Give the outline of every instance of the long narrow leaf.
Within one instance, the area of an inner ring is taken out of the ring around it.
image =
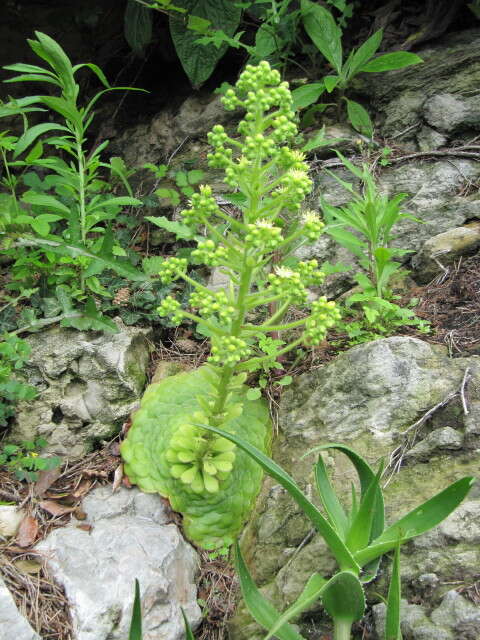
[[[315,475],[317,487],[321,500],[330,522],[337,531],[343,540],[345,540],[348,528],[348,518],[335,492],[332,487],[321,455],[319,455],[317,463],[315,466]]]
[[[135,579],[135,592],[132,615],[129,636],[128,640],[142,640],[142,621],[141,606],[140,591],[138,579]]]
[[[383,469],[382,465],[375,476],[372,480],[367,490],[362,497],[356,516],[352,520],[350,528],[345,542],[349,549],[353,552],[357,551],[366,547],[370,541],[374,517],[377,511],[376,504],[376,500],[381,492],[379,482]]]
[[[181,610],[184,621],[186,634],[186,640],[194,640],[194,636],[183,608]]]
[[[70,98],[76,98],[77,93],[74,80],[72,66],[68,57],[62,48],[57,42],[47,35],[38,31],[34,31],[39,41],[28,40],[29,44],[36,54],[48,62],[52,67],[56,73],[64,88],[65,94]]]
[[[356,75],[360,68],[370,60],[374,54],[375,54],[379,47],[383,38],[383,31],[381,28],[371,36],[356,50],[350,55],[345,66],[344,72],[347,82],[351,78]]]
[[[402,640],[400,624],[401,587],[400,570],[400,543],[396,546],[392,569],[392,574],[388,593],[387,604],[385,630],[385,640]]]
[[[375,539],[370,546],[363,550],[353,554],[357,562],[361,565],[366,564],[372,560],[395,548],[397,542],[403,543],[434,528],[454,511],[468,494],[475,482],[475,477],[465,477],[457,481],[435,496],[410,512],[390,527],[385,530],[382,535]]]
[[[262,466],[265,471],[279,482],[290,494],[311,521],[313,525],[325,540],[341,568],[350,570],[358,574],[359,568],[349,551],[337,533],[315,506],[303,493],[292,478],[278,465],[261,451],[238,436],[204,424],[197,424],[205,429],[218,434],[235,443]]]
[[[294,604],[289,607],[280,617],[274,625],[270,628],[269,633],[265,636],[264,640],[270,640],[285,623],[295,616],[299,615],[303,611],[316,601],[318,600],[327,582],[320,574],[316,573],[310,577],[301,594]]]
[[[35,125],[27,129],[23,135],[19,138],[15,146],[13,158],[17,158],[24,151],[41,135],[49,131],[59,130],[68,131],[63,125],[52,123],[40,123],[42,124]]]
[[[243,559],[238,542],[235,547],[235,568],[238,576],[243,597],[250,613],[255,620],[266,629],[268,630],[274,625],[281,615],[269,601],[265,599],[256,586]],[[275,632],[279,640],[305,640],[290,624],[285,624]]]

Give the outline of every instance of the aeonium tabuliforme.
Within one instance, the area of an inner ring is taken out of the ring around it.
[[[305,262],[285,261],[288,254],[302,242],[315,242],[322,232],[323,224],[314,211],[301,212],[301,204],[312,187],[303,155],[288,146],[297,132],[289,87],[265,61],[256,66],[247,66],[234,88],[227,91],[222,101],[226,109],[244,108],[246,113],[238,126],[239,138],[231,138],[221,125],[216,125],[207,138],[214,149],[208,156],[210,166],[224,170],[226,184],[234,191],[241,215],[231,215],[219,207],[210,186],[203,186],[192,196],[191,207],[181,212],[184,224],[196,235],[198,245],[191,255],[210,267],[219,267],[229,278],[230,285],[214,293],[188,275],[188,264],[186,258],[172,257],[161,264],[160,277],[165,284],[183,278],[192,288],[187,310],[172,296],[165,297],[158,312],[179,324],[185,319],[193,320],[211,338],[211,354],[206,365],[194,372],[180,374],[149,387],[122,448],[126,471],[131,480],[147,491],[156,491],[169,498],[173,508],[183,513],[186,533],[197,543],[208,548],[230,545],[240,529],[260,486],[261,471],[249,457],[231,442],[201,428],[205,424],[238,434],[263,451],[267,450],[271,431],[268,410],[261,399],[248,400],[245,384],[247,372],[263,367],[279,366],[276,359],[301,344],[318,345],[340,315],[334,303],[322,296],[308,303],[308,287],[321,284],[324,277],[315,260]],[[292,341],[272,340],[269,333],[295,329]],[[301,318],[288,321],[284,318],[292,305],[302,308]],[[251,322],[252,316],[262,320]]]

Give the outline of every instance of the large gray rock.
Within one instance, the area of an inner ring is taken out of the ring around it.
[[[21,614],[17,608],[10,592],[0,577],[0,640],[41,640],[40,636],[35,632],[25,618]]]
[[[36,399],[18,406],[15,423],[9,436],[12,441],[31,440],[38,436],[44,437],[49,443],[49,451],[74,458],[82,455],[89,450],[95,440],[111,437],[118,429],[134,408],[144,389],[149,356],[148,330],[126,327],[118,320],[119,333],[81,332],[71,329],[57,327],[31,335],[27,340],[31,348],[31,356],[24,370],[29,382],[37,387],[39,394]]]
[[[74,522],[63,528],[56,528],[35,548],[46,556],[49,569],[54,578],[63,585],[70,604],[76,640],[123,640],[127,637],[132,611],[134,580],[139,579],[142,603],[144,640],[184,640],[185,636],[181,608],[183,608],[192,626],[197,627],[202,617],[196,601],[195,577],[199,563],[197,554],[183,538],[174,524],[170,524],[166,507],[158,495],[149,495],[123,488],[113,495],[110,487],[101,487],[85,498],[83,505],[92,528],[89,532],[79,529]]]
[[[477,475],[480,467],[480,439],[478,433],[467,431],[471,413],[464,415],[459,397],[438,410],[418,431],[416,438],[410,440],[401,434],[428,411],[460,388],[467,366],[473,377],[465,393],[473,412],[480,394],[480,357],[449,359],[445,349],[410,337],[393,337],[359,345],[341,354],[332,362],[297,378],[282,397],[279,414],[280,434],[274,443],[273,456],[315,500],[316,493],[312,471],[314,456],[303,456],[315,446],[335,442],[349,445],[375,467],[382,457],[387,463],[396,447],[403,447],[405,453],[400,472],[393,475],[385,491],[387,521],[391,523],[462,476]],[[253,516],[246,529],[242,543],[245,556],[257,582],[282,611],[293,602],[314,570],[329,576],[335,569],[335,564],[322,540],[313,534],[311,526],[285,491],[272,480],[267,478]],[[402,576],[404,592],[413,593],[426,575],[430,575],[429,595],[434,606],[444,594],[443,583],[462,581],[468,584],[475,581],[480,563],[480,488],[477,483],[466,502],[436,529],[416,539],[402,548]],[[350,483],[355,477],[350,464],[344,456],[333,454],[324,458],[337,490],[348,500]],[[231,628],[231,640],[255,640],[262,637],[241,606]],[[387,568],[372,590],[385,592],[388,567]]]

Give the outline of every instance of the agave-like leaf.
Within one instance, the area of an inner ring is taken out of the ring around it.
[[[392,569],[392,574],[388,593],[386,617],[385,636],[385,640],[402,640],[400,625],[401,582],[400,575],[400,544],[396,545]]]

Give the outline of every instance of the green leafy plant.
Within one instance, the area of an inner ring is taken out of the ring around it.
[[[422,221],[407,213],[401,211],[401,204],[407,194],[398,194],[391,199],[379,193],[374,178],[366,163],[361,168],[357,167],[337,151],[340,160],[353,176],[363,183],[363,193],[358,192],[353,185],[331,172],[327,172],[352,195],[352,201],[341,207],[334,207],[321,198],[321,208],[328,225],[326,231],[340,244],[356,256],[366,273],[357,273],[355,278],[362,291],[350,295],[345,302],[347,309],[359,304],[367,321],[366,333],[361,322],[347,323],[342,325],[348,332],[351,338],[372,339],[376,333],[384,334],[393,331],[398,326],[413,325],[423,331],[427,330],[427,324],[415,316],[411,309],[401,307],[394,302],[396,298],[389,286],[391,278],[402,266],[394,259],[409,253],[409,251],[391,247],[393,227],[400,221],[406,219],[421,223]]]
[[[361,104],[346,97],[345,92],[354,77],[363,72],[374,73],[403,68],[423,62],[421,58],[415,54],[404,51],[389,53],[375,57],[383,37],[383,30],[378,30],[359,47],[352,50],[346,60],[344,60],[341,29],[328,9],[310,0],[301,0],[301,7],[303,24],[310,38],[333,69],[334,74],[326,76],[317,82],[307,84],[293,91],[295,108],[304,108],[315,103],[323,93],[336,91],[339,110],[343,109],[343,103],[345,103],[349,121],[356,130],[371,138],[373,134],[373,127],[369,114]]]
[[[188,198],[192,196],[195,190],[194,186],[201,182],[204,176],[204,172],[198,169],[182,170],[169,169],[168,165],[162,164],[157,166],[150,163],[145,163],[142,168],[150,170],[158,180],[162,180],[166,178],[175,184],[174,188],[167,183],[163,184],[154,191],[155,195],[160,199],[167,199],[174,207],[180,204],[182,195]]]
[[[325,515],[312,503],[288,474],[265,454],[237,435],[203,424],[203,428],[232,442],[250,456],[273,478],[286,489],[324,539],[337,562],[339,571],[328,580],[317,573],[312,574],[299,598],[281,615],[254,585],[237,542],[235,564],[245,602],[252,616],[268,631],[265,640],[277,637],[281,640],[303,640],[301,636],[288,622],[319,599],[334,622],[334,640],[350,640],[352,623],[363,617],[365,606],[363,584],[370,581],[376,576],[381,558],[387,552],[396,551],[388,604],[386,640],[399,640],[399,632],[399,546],[437,526],[455,510],[468,494],[475,481],[472,477],[463,477],[389,526],[385,525],[384,500],[380,484],[383,465],[375,472],[364,459],[348,447],[340,444],[329,444],[315,448],[310,453],[320,453],[314,468],[316,485]],[[359,478],[360,492],[353,488],[350,510],[344,507],[333,489],[321,454],[333,450],[347,455]]]
[[[8,419],[14,415],[14,410],[15,406],[19,401],[26,400],[31,400],[36,396],[36,392],[35,388],[14,377],[14,373],[20,370],[28,359],[30,353],[30,349],[27,343],[23,340],[14,335],[7,333],[0,337],[0,426],[6,426]]]
[[[142,202],[132,196],[121,160],[113,159],[109,164],[101,160],[101,154],[108,144],[107,140],[92,150],[86,147],[86,135],[94,116],[94,106],[103,94],[116,89],[130,90],[130,87],[111,87],[99,67],[91,63],[72,65],[62,48],[46,34],[36,32],[37,39],[28,41],[34,53],[46,63],[46,67],[20,63],[3,67],[19,74],[5,82],[42,82],[59,91],[59,95],[38,95],[11,101],[0,108],[0,116],[21,115],[25,129],[20,137],[3,135],[0,139],[0,151],[6,170],[3,183],[9,193],[1,196],[7,218],[4,224],[4,246],[16,259],[13,270],[19,280],[28,273],[30,256],[30,273],[46,270],[48,285],[61,286],[62,304],[70,304],[66,299],[85,300],[88,294],[108,296],[109,292],[101,287],[98,276],[104,269],[111,269],[134,280],[145,279],[125,258],[125,250],[115,243],[110,225],[123,206],[140,206]],[[94,96],[85,107],[78,106],[79,88],[75,75],[84,67],[92,71],[105,88]],[[100,176],[100,171],[107,171],[118,176],[128,193],[126,197],[111,194],[111,185]],[[60,116],[60,122],[50,121],[30,126],[26,115],[33,111],[48,111],[56,117]],[[19,181],[14,170],[23,170],[21,185],[24,191],[18,195]],[[43,157],[44,146],[53,148],[57,154]],[[105,319],[104,324],[116,331],[114,324]],[[37,172],[37,168],[47,174],[42,180]],[[78,323],[74,318],[70,323],[74,327]],[[40,138],[46,134],[51,135],[46,140]],[[27,168],[36,169],[24,173]],[[30,255],[32,246],[36,250]]]
[[[226,185],[240,191],[234,195],[241,214],[232,216],[219,207],[209,186],[202,185],[192,197],[190,208],[181,212],[184,225],[191,229],[198,245],[191,257],[209,267],[219,267],[229,278],[229,285],[214,293],[189,275],[187,258],[172,257],[159,264],[160,281],[167,284],[181,279],[192,287],[187,309],[174,296],[166,296],[159,308],[159,316],[168,317],[176,324],[189,319],[211,340],[211,353],[206,367],[172,381],[168,379],[148,391],[122,448],[126,471],[130,478],[148,491],[158,491],[169,498],[172,506],[183,513],[187,534],[198,543],[208,547],[228,546],[241,527],[260,485],[260,477],[244,455],[236,452],[224,441],[204,435],[193,424],[199,422],[226,427],[237,433],[244,433],[262,449],[268,446],[270,426],[268,414],[258,391],[252,395],[244,385],[248,372],[283,367],[279,358],[301,344],[317,345],[340,317],[334,303],[321,296],[309,304],[307,287],[321,284],[323,277],[315,261],[288,263],[288,252],[303,242],[316,242],[324,226],[315,212],[299,213],[301,202],[312,187],[303,155],[290,149],[287,143],[297,134],[288,84],[281,82],[280,74],[263,61],[258,67],[247,66],[234,89],[228,90],[222,101],[228,110],[243,107],[247,113],[238,126],[242,141],[230,138],[222,126],[216,125],[208,137],[213,150],[209,157],[210,166],[224,169]],[[293,303],[302,309],[302,317],[291,321],[283,319]],[[283,337],[287,331],[297,331],[290,341]],[[273,332],[281,338],[268,340]],[[240,154],[234,160],[233,149]]]
[[[4,445],[0,453],[0,466],[5,466],[9,471],[13,471],[18,479],[30,482],[37,480],[39,471],[54,469],[61,464],[61,458],[55,456],[46,458],[39,456],[39,451],[46,447],[48,443],[45,439],[39,437],[32,441],[23,441],[20,445],[8,444]]]

